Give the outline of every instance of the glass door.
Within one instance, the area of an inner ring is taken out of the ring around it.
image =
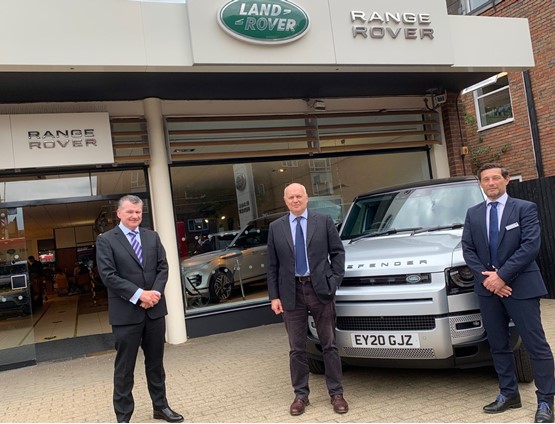
[[[43,290],[42,267],[38,257],[34,266],[28,259],[22,208],[0,208],[0,370],[30,365],[36,363],[33,327],[33,313],[41,307],[43,298]]]

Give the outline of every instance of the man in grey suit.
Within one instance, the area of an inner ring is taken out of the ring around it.
[[[113,403],[118,422],[129,422],[134,410],[134,400],[132,394],[134,382],[134,370],[139,347],[143,350],[145,358],[145,369],[149,393],[152,401],[154,418],[172,422],[181,422],[184,418],[170,408],[167,401],[163,360],[165,337],[165,316],[167,312],[164,291],[168,276],[168,267],[165,250],[157,233],[141,228],[143,201],[136,196],[126,195],[119,200],[117,215],[121,223],[109,231],[98,236],[96,243],[97,263],[101,278],[108,291],[109,318],[114,336],[117,353],[115,361]]]
[[[294,182],[285,188],[284,199],[290,213],[270,224],[268,239],[268,257],[267,278],[272,310],[277,314],[282,314],[290,344],[290,372],[295,398],[290,408],[291,415],[301,415],[309,403],[309,371],[306,344],[308,312],[312,313],[323,350],[326,382],[334,412],[342,414],[348,412],[348,405],[343,396],[341,360],[336,346],[335,329],[336,318],[335,305],[335,293],[344,275],[345,255],[343,245],[333,222],[329,216],[307,210],[308,198],[305,187]]]
[[[499,164],[490,163],[482,166],[477,174],[481,186],[488,200],[468,209],[462,237],[463,256],[474,276],[475,291],[478,296],[483,322],[488,338],[495,368],[498,375],[500,392],[495,401],[483,407],[485,413],[500,413],[512,408],[520,408],[522,405],[515,373],[513,354],[509,341],[509,319],[513,321],[530,356],[537,392],[538,406],[534,422],[553,422],[553,404],[555,392],[554,361],[552,352],[545,336],[540,317],[540,297],[547,293],[536,259],[540,249],[540,227],[535,203],[509,197],[505,190],[510,180],[508,171]]]

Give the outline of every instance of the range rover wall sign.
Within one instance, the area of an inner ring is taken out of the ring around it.
[[[288,0],[232,0],[221,8],[218,14],[218,21],[223,30],[234,37],[247,42],[258,44],[282,44],[295,41],[305,35],[309,28],[309,18],[306,12],[300,7]]]

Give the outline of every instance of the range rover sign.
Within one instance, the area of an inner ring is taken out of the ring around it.
[[[309,17],[305,11],[290,1],[286,0],[233,0],[222,7],[218,14],[218,21],[223,30],[234,37],[251,43],[262,44],[282,44],[294,41],[302,37],[309,30]]]

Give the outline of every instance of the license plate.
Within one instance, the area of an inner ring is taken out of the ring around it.
[[[419,337],[417,333],[361,333],[357,334],[351,334],[352,347],[377,348],[419,348],[420,346]]]

